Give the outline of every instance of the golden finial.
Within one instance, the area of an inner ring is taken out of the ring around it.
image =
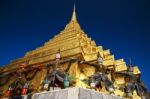
[[[75,5],[74,3],[74,8],[71,21],[77,21],[76,14],[76,10]]]

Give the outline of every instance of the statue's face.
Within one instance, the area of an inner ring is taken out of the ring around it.
[[[104,60],[100,57],[97,59],[98,63],[102,63],[103,61]]]
[[[129,72],[133,72],[133,67],[129,67],[128,71],[129,69]]]
[[[55,59],[60,59],[61,55],[60,57],[60,53],[56,53],[55,57],[57,58]]]
[[[137,78],[140,78],[140,75],[136,75]]]

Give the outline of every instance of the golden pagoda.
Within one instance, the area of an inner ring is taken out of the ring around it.
[[[126,72],[128,69],[128,67],[123,59],[120,59],[116,60],[113,54],[112,55],[109,49],[105,50],[104,50],[102,46],[97,46],[94,40],[93,40],[89,37],[87,35],[81,28],[77,20],[75,8],[75,5],[74,7],[73,14],[71,19],[70,21],[62,31],[57,35],[56,35],[42,46],[35,49],[35,50],[27,52],[24,57],[15,60],[6,66],[0,69],[0,80],[1,96],[7,96],[7,94],[11,94],[10,93],[6,91],[13,89],[9,87],[16,81],[16,80],[21,83],[28,82],[28,87],[30,91],[27,93],[33,93],[40,92],[44,90],[44,81],[46,76],[50,74],[56,70],[59,71],[64,72],[71,77],[74,78],[70,83],[70,87],[75,87],[75,86],[92,89],[90,85],[84,82],[85,79],[89,79],[91,76],[100,71],[106,70],[110,71],[104,75],[108,77],[109,81],[110,79],[113,83],[114,89],[113,94],[117,96],[126,97],[126,93],[123,89],[127,84],[128,83],[128,79],[123,75],[119,74],[115,74],[115,72]],[[101,86],[101,89],[95,88],[94,89],[99,92],[103,92],[107,94],[110,94],[105,85],[105,82],[100,82]],[[133,66],[133,74],[139,76],[141,73],[137,66]],[[133,98],[136,99],[141,99],[141,98],[137,93],[135,89],[133,92]],[[57,87],[59,87],[64,88],[62,84],[58,83]],[[102,61],[101,64],[97,62],[100,57]],[[16,84],[17,88],[22,87],[21,84]],[[97,68],[100,65],[106,69]]]

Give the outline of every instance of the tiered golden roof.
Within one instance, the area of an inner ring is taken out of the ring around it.
[[[117,60],[115,60],[114,55],[111,55],[110,50],[103,50],[102,46],[96,46],[96,45],[95,41],[88,37],[86,33],[82,30],[78,22],[76,16],[75,7],[74,5],[74,9],[72,17],[70,22],[66,26],[64,30],[47,42],[41,47],[39,47],[32,51],[26,53],[24,57],[22,58],[17,59],[13,61],[9,64],[7,65],[11,68],[14,68],[19,64],[26,62],[30,63],[29,64],[29,65],[47,61],[54,60],[55,58],[55,53],[60,49],[62,58],[63,57],[67,57],[72,56],[78,54],[82,54],[84,58],[85,61],[92,61],[97,59],[97,53],[99,52],[101,56],[104,60],[103,64],[106,66],[116,65],[114,66],[116,66],[115,70],[118,71],[125,70],[127,69],[126,64],[123,59]]]

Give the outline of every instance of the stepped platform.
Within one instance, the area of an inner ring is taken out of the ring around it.
[[[57,90],[52,91],[37,93],[30,95],[18,97],[10,98],[8,99],[124,99],[124,98],[112,95],[108,95],[104,93],[100,93],[89,89],[87,89],[76,87],[72,87],[74,88],[70,88]]]

